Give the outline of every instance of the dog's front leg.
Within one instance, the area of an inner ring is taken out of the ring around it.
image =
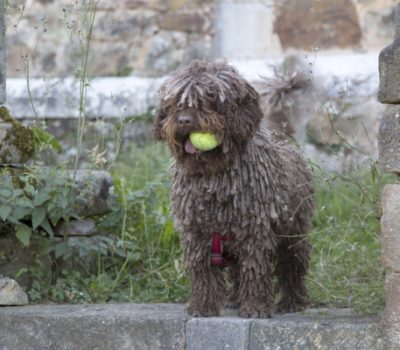
[[[211,266],[210,261],[210,252],[209,237],[200,235],[186,234],[182,238],[184,261],[190,275],[192,287],[191,298],[187,305],[187,310],[190,315],[195,316],[218,316],[221,307],[224,301],[224,280],[222,272],[220,268],[215,266]]]
[[[274,309],[272,281],[272,269],[270,260],[271,251],[260,246],[260,242],[250,242],[246,241],[241,247],[239,254],[239,316],[244,317],[267,318],[272,316]]]

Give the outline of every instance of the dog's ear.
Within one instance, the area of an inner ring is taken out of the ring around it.
[[[246,81],[246,92],[242,98],[238,98],[234,103],[230,103],[228,107],[228,111],[227,115],[230,132],[233,138],[238,142],[243,142],[251,138],[259,127],[260,122],[263,117],[263,113],[260,105],[258,92],[248,83]]]

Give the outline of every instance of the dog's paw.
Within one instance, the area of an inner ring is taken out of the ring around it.
[[[204,308],[195,307],[190,303],[189,302],[186,306],[186,310],[188,314],[194,317],[206,317],[219,316],[219,310],[208,307]]]
[[[239,315],[240,317],[249,318],[271,318],[273,314],[273,308],[265,306],[253,305],[241,305],[239,309]]]
[[[292,298],[288,298],[281,300],[277,305],[277,312],[282,314],[283,313],[292,313],[302,311],[306,308],[308,303],[304,300],[296,300]]]

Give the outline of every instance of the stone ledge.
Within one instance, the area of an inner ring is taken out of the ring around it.
[[[151,305],[125,304],[106,304],[102,305],[38,305],[14,308],[6,307],[0,309],[0,350],[21,350],[25,349],[36,350],[75,350],[79,349],[96,350],[130,350],[134,349],[143,350],[180,350],[185,348],[185,327],[187,320],[181,305],[169,305],[155,304]]]
[[[145,114],[156,106],[156,94],[157,90],[166,77],[158,78],[128,76],[130,77],[100,77],[92,79],[87,89],[86,106],[86,116],[91,119],[112,118],[122,118]],[[31,103],[30,97],[40,118],[74,118],[78,117],[79,95],[79,81],[70,77],[64,78],[41,79],[37,78],[30,79],[31,97],[28,93],[26,79],[20,78],[7,78],[7,105],[12,115],[17,118],[35,118]],[[378,52],[363,54],[344,51],[328,54],[319,54],[306,59],[314,73],[318,77],[323,77],[324,85],[329,86],[337,86],[337,79],[344,82],[354,79],[362,81],[368,81],[358,93],[362,95],[376,95],[378,84],[378,75],[376,67]],[[262,60],[231,60],[230,63],[235,66],[244,77],[251,81],[256,81],[262,77],[273,77],[272,66],[282,62],[282,58],[275,57]]]
[[[305,313],[277,315],[270,319],[265,320],[230,318],[208,318],[192,319],[188,321],[186,330],[188,350],[215,350],[224,349],[263,350],[322,349],[337,350],[372,349],[376,350],[384,348],[379,326],[379,319],[375,317],[364,317],[353,315],[346,310],[334,310],[322,309],[320,310],[309,310]]]
[[[150,350],[219,350],[223,349],[238,350],[257,350],[278,349],[282,350],[303,349],[371,349],[375,350],[384,349],[379,324],[379,317],[363,317],[354,315],[345,310],[309,310],[305,313],[279,315],[267,320],[241,319],[237,317],[227,316],[216,318],[190,318],[185,314],[183,305],[173,304],[130,304],[81,305],[37,305],[22,307],[8,307],[0,308],[0,350],[18,350],[22,349],[39,350],[53,349],[68,350],[82,349],[99,350],[127,349]]]

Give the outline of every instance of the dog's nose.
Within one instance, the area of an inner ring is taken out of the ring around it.
[[[178,116],[178,123],[180,127],[189,128],[192,126],[193,122],[193,117],[189,115],[185,114]]]

